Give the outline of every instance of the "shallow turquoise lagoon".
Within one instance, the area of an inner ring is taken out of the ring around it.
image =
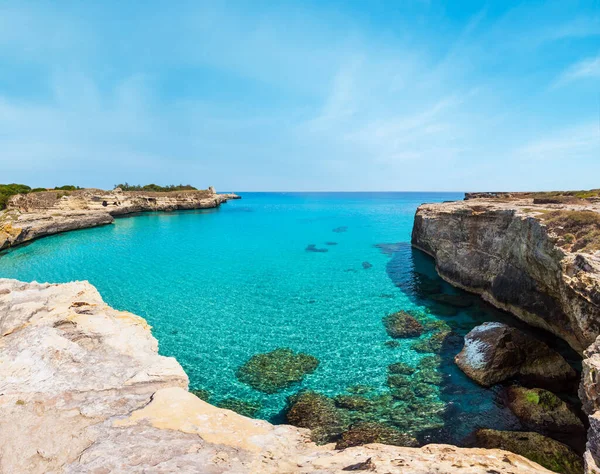
[[[230,397],[263,403],[258,417],[280,422],[287,397],[306,387],[331,396],[343,393],[351,386],[362,385],[373,387],[372,396],[389,394],[386,383],[388,364],[401,361],[415,366],[424,355],[411,349],[412,340],[399,340],[400,346],[392,349],[384,343],[390,340],[381,322],[384,315],[401,310],[423,311],[433,318],[446,320],[460,336],[482,321],[511,318],[466,294],[450,288],[437,277],[431,259],[409,247],[414,212],[420,203],[462,199],[463,194],[425,193],[242,193],[243,200],[230,202],[215,210],[144,214],[116,220],[114,225],[52,236],[4,253],[0,259],[0,276],[25,280],[60,282],[88,280],[97,287],[108,304],[144,316],[152,326],[162,354],[176,357],[189,375],[191,388],[209,390],[213,404]],[[436,413],[414,418],[407,429],[423,440],[459,442],[475,427],[518,428],[518,422],[496,402],[496,391],[481,389],[464,377],[451,361],[461,347],[460,341],[445,347],[438,370],[444,378],[429,400],[441,407]],[[314,355],[321,361],[319,367],[301,383],[274,395],[263,394],[237,381],[235,370],[253,355],[280,347],[286,347]],[[469,301],[467,308],[449,307],[429,299],[431,292],[454,294]]]

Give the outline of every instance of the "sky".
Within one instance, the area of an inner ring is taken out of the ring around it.
[[[45,187],[67,184],[111,189],[116,183],[190,184],[230,191],[471,191],[581,189],[600,188],[600,1],[513,2],[340,0],[83,2],[66,0],[59,2],[0,0],[0,183],[16,182]]]

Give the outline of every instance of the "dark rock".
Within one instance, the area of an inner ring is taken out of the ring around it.
[[[511,386],[506,389],[504,396],[507,405],[527,429],[541,433],[558,439],[572,446],[571,442],[575,439],[583,440],[585,436],[585,429],[583,423],[564,401],[557,396],[550,392],[539,388],[529,389],[517,386]]]
[[[429,337],[414,342],[410,347],[417,352],[424,353],[433,353],[438,354],[442,353],[446,346],[457,344],[461,337],[451,331],[441,331],[436,333],[435,333]]]
[[[412,385],[411,379],[404,375],[396,374],[388,375],[387,384],[390,388],[409,387]]]
[[[577,374],[560,354],[550,348],[544,343],[516,329],[501,323],[484,323],[471,331],[465,338],[465,344],[461,352],[456,356],[455,361],[467,376],[484,386],[490,386],[508,379],[515,378],[526,385],[562,390],[572,385]]]
[[[347,466],[347,467],[343,468],[342,471],[361,471],[368,470],[370,471],[375,470],[376,466],[375,465],[372,461],[372,458],[368,458],[366,461]]]
[[[566,474],[583,474],[583,463],[581,458],[571,449],[566,445],[537,433],[529,432],[501,431],[486,429],[479,429],[475,434],[475,443],[477,447],[489,449],[503,449],[525,457],[555,472]]]
[[[414,386],[414,392],[417,397],[424,398],[436,395],[437,391],[435,387],[434,387],[429,384],[423,383],[419,383]]]
[[[363,422],[352,425],[348,430],[343,433],[341,438],[336,445],[336,449],[345,449],[351,447],[374,443],[388,444],[389,445],[411,447],[417,447],[418,443],[416,439],[389,426],[380,423],[372,422]]]
[[[416,370],[415,368],[407,364],[401,362],[395,363],[394,363],[388,366],[388,373],[393,374],[412,375]]]
[[[241,415],[248,417],[255,417],[258,412],[262,407],[261,403],[257,401],[247,401],[234,398],[229,398],[223,400],[217,404],[218,407],[226,409],[231,410]]]
[[[439,355],[434,355],[430,356],[426,356],[421,359],[417,365],[418,370],[433,369],[437,368],[441,364],[442,360]]]
[[[328,252],[328,249],[322,248],[317,248],[315,244],[309,244],[306,248],[305,250],[308,252],[323,253]]]
[[[369,269],[373,267],[374,266],[370,263],[366,261],[365,261],[361,263],[363,264],[362,265],[363,269]]]
[[[404,311],[399,311],[383,318],[383,322],[387,332],[392,338],[405,338],[418,337],[424,330],[423,326],[415,317]]]
[[[333,399],[337,407],[353,411],[363,411],[369,409],[372,405],[371,400],[365,397],[358,395],[338,395]]]
[[[391,340],[384,342],[384,344],[387,347],[392,349],[400,347],[401,344],[397,341],[393,340]]]
[[[237,371],[236,376],[240,381],[249,385],[255,389],[267,393],[274,393],[302,380],[305,375],[314,372],[319,363],[318,359],[310,355],[299,353],[294,353],[291,349],[280,348],[268,353],[254,355],[243,365]]]
[[[347,421],[342,410],[336,408],[334,401],[324,395],[311,391],[304,391],[289,398],[286,419],[289,424],[303,428],[307,428],[311,430],[311,439],[318,444],[324,444],[338,439],[343,431],[347,428]]]

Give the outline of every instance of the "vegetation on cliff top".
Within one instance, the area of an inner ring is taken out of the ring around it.
[[[14,195],[21,194],[28,194],[34,192],[39,192],[49,190],[46,188],[32,188],[29,186],[22,184],[12,183],[10,184],[0,184],[0,210],[4,209],[10,197]],[[71,185],[67,185],[63,186],[54,188],[56,190],[72,191],[81,188]]]
[[[124,191],[145,191],[160,192],[197,190],[198,189],[188,184],[186,185],[181,184],[177,185],[172,185],[162,186],[154,184],[140,185],[131,185],[127,183],[115,185],[115,189],[119,188]]]
[[[564,248],[568,248],[572,251],[586,251],[591,252],[600,250],[600,214],[593,211],[556,210],[558,211],[543,212],[540,218],[548,227],[549,230],[559,236],[559,244]]]

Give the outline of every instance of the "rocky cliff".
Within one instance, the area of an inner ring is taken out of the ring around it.
[[[572,195],[544,195],[493,193],[468,195],[465,201],[422,205],[416,213],[412,239],[413,245],[434,257],[439,274],[452,284],[480,295],[489,302],[512,313],[529,324],[549,331],[564,339],[577,351],[586,355],[580,392],[590,423],[586,461],[588,472],[600,473],[600,421],[600,341],[595,342],[600,330],[600,205],[596,197],[585,199]]]
[[[333,445],[317,446],[309,440],[308,431],[288,426],[274,426],[264,421],[249,419],[230,411],[211,406],[187,391],[188,379],[177,360],[157,355],[157,343],[144,319],[130,313],[114,310],[104,303],[95,288],[85,281],[57,285],[19,282],[0,278],[0,430],[2,441],[0,473],[79,473],[84,472],[139,473],[334,473],[354,470],[381,473],[549,473],[544,468],[519,456],[504,451],[432,445],[421,448],[401,448],[377,444],[334,451]]]
[[[0,212],[0,250],[41,237],[65,231],[104,225],[113,222],[115,216],[152,211],[167,211],[214,208],[230,199],[236,199],[240,197],[233,194],[217,194],[213,189],[198,191],[155,192],[135,191],[124,192],[118,189],[111,191],[105,191],[97,189],[88,189],[73,191],[47,191],[13,196],[9,201],[6,209]]]

